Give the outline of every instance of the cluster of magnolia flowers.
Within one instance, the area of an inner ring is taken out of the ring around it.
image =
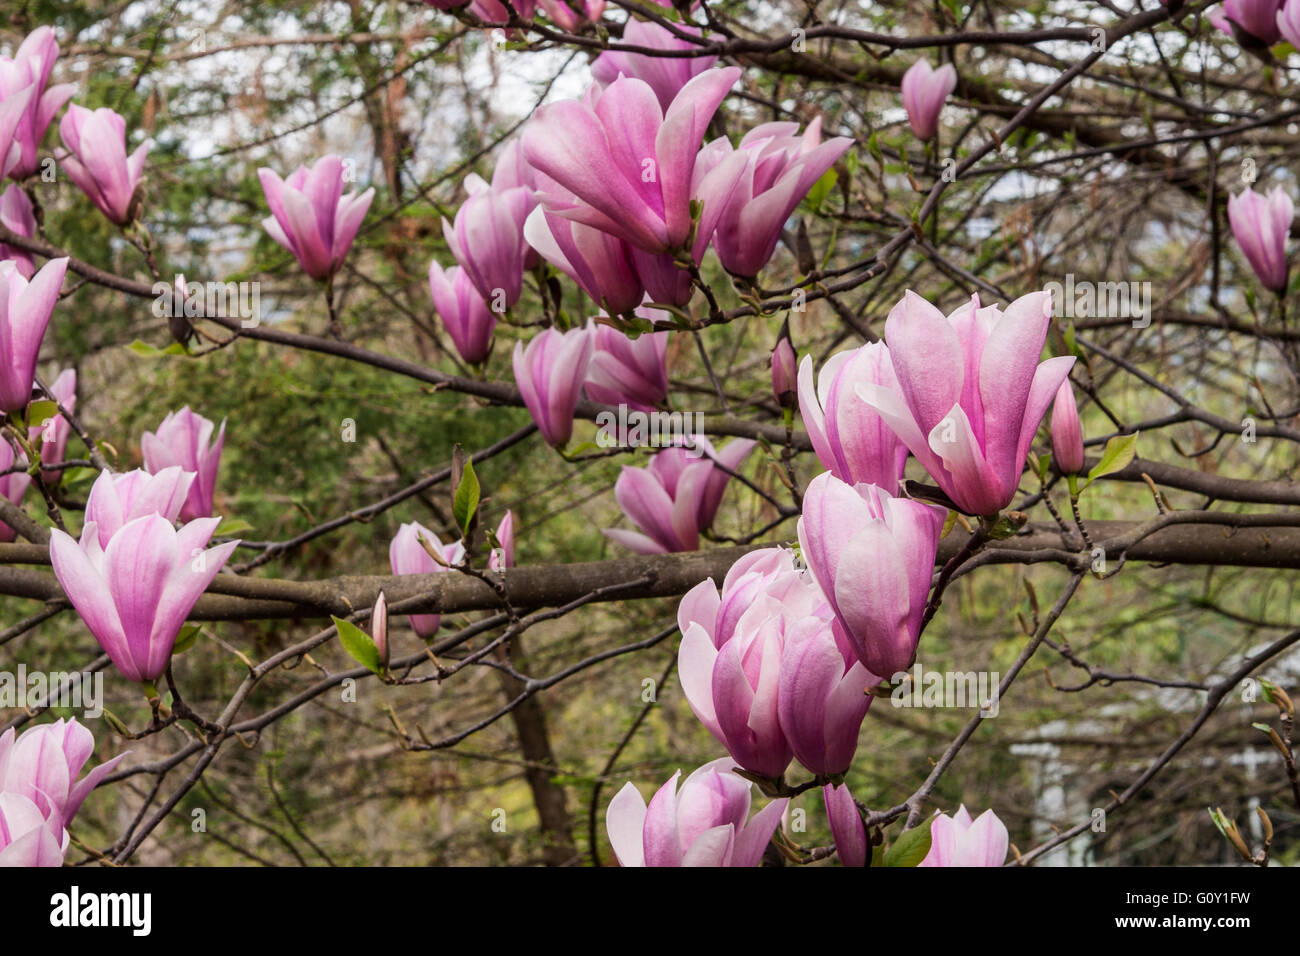
[[[916,458],[955,509],[990,522],[1012,502],[1032,441],[1051,405],[1053,453],[1065,471],[1083,467],[1082,431],[1068,377],[1074,357],[1041,358],[1052,313],[1050,293],[1031,293],[1000,309],[973,298],[948,316],[910,291],[887,317],[884,341],[837,353],[816,376],[811,357],[805,358],[797,374],[798,402],[815,451],[827,471],[809,482],[798,527],[799,559],[782,547],[754,551],[731,567],[719,592],[711,578],[684,596],[678,610],[680,683],[692,711],[730,755],[693,773],[677,794],[675,775],[647,806],[631,783],[612,801],[607,814],[610,839],[623,865],[756,864],[786,805],[780,798],[746,824],[751,779],[767,781],[778,794],[793,760],[819,782],[839,857],[844,865],[866,865],[868,850],[864,822],[843,780],[852,763],[874,688],[912,666],[923,630],[945,510],[898,494],[908,454]],[[963,809],[954,817],[936,817],[927,865],[1000,865],[1007,855],[1007,830],[990,811],[973,822]]]

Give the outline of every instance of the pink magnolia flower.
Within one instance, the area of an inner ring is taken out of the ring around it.
[[[973,821],[963,804],[952,817],[936,813],[930,824],[932,841],[930,851],[919,865],[925,867],[1000,867],[1005,861],[1009,845],[1008,829],[990,808]]]
[[[127,522],[112,536],[107,547],[102,547],[95,522],[86,522],[79,543],[57,528],[51,531],[50,552],[54,572],[68,598],[114,664],[127,679],[137,683],[154,681],[165,672],[178,633],[197,601],[239,543],[232,541],[204,550],[220,518],[197,518],[177,531],[167,519],[156,513]]]
[[[430,574],[448,571],[449,567],[437,563],[419,542],[421,538],[428,542],[438,554],[442,556],[447,565],[459,564],[464,556],[464,548],[460,541],[444,546],[435,534],[417,522],[409,522],[401,525],[391,542],[389,554],[392,571],[395,575],[418,574]],[[407,617],[412,628],[418,635],[427,640],[435,635],[440,625],[440,614],[412,614]]]
[[[527,162],[523,154],[521,139],[515,137],[503,145],[495,163],[490,184],[475,173],[468,174],[462,183],[470,196],[492,189],[500,196],[512,189],[522,188],[526,190],[526,216],[536,208],[540,176]],[[540,261],[537,251],[525,242],[523,262],[524,271],[536,268]]]
[[[158,514],[172,524],[178,520],[197,475],[175,464],[152,474],[141,469],[118,474],[102,470],[92,486],[86,503],[85,522],[96,526],[100,546],[106,549],[112,538],[124,525],[137,518]]]
[[[859,384],[873,384],[897,390],[897,379],[887,346],[879,342],[836,353],[828,360],[815,379],[812,356],[805,356],[799,368],[798,385],[800,411],[812,445],[822,465],[838,478],[850,484],[864,483],[877,485],[891,493],[895,492],[903,475],[908,449],[879,413],[857,395],[856,389]]]
[[[915,500],[893,498],[874,485],[851,486],[826,472],[809,482],[797,531],[803,557],[834,611],[841,641],[850,644],[865,667],[873,674],[886,677],[907,669],[914,659],[931,580],[944,512]]]
[[[572,435],[574,413],[585,381],[593,346],[593,337],[589,326],[563,332],[551,327],[536,336],[526,345],[517,341],[512,358],[515,380],[525,404],[546,441],[554,447],[562,448]]]
[[[717,56],[681,57],[661,57],[609,49],[601,54],[591,64],[592,77],[603,87],[608,87],[622,75],[640,80],[650,86],[663,110],[667,110],[677,95],[691,79],[709,70],[716,64]],[[661,24],[629,18],[623,29],[622,45],[669,51],[694,49],[698,45],[675,35]],[[702,36],[702,30],[683,23],[676,29],[693,36]]]
[[[15,505],[20,503],[31,482],[31,477],[26,470],[28,462],[22,455],[16,457],[14,449],[8,440],[0,439],[0,495]],[[12,542],[16,536],[15,530],[0,520],[0,543]],[[10,471],[18,465],[18,470]]]
[[[846,770],[856,748],[858,732],[867,709],[866,687],[878,682],[838,647],[831,630],[833,612],[810,574],[796,569],[790,551],[768,548],[743,558],[739,572],[729,572],[720,598],[709,579],[682,598],[678,615],[683,637],[679,650],[679,677],[693,712],[744,769],[772,778],[780,777],[794,754],[814,773],[839,773]]]
[[[473,14],[486,23],[494,25],[505,25],[509,20],[509,13],[504,5],[498,0],[472,0],[469,9]],[[511,4],[520,17],[525,20],[533,19],[537,4],[537,0],[519,0]],[[506,31],[512,33],[516,31]]]
[[[788,218],[815,183],[853,143],[849,137],[836,137],[822,144],[820,116],[799,136],[797,123],[765,123],[747,132],[734,152],[724,136],[705,145],[698,162],[708,170],[737,153],[744,164],[734,167],[734,180],[711,180],[711,189],[699,195],[706,207],[711,201],[722,205],[713,238],[714,247],[724,267],[733,274],[754,277],[771,259]],[[728,190],[724,199],[718,195],[717,190]]]
[[[693,866],[720,867],[757,867],[789,801],[783,798],[774,801],[750,819],[750,782],[729,771],[732,761],[724,757],[704,765],[688,776],[678,791],[679,770],[656,793],[648,805],[634,785],[628,782],[611,801],[606,814],[607,831],[614,853],[623,867],[670,867]]]
[[[1286,253],[1286,244],[1294,214],[1294,203],[1281,186],[1277,186],[1265,196],[1249,188],[1229,198],[1227,206],[1230,225],[1236,241],[1261,282],[1272,291],[1280,293],[1286,290],[1289,270]]]
[[[1085,459],[1081,423],[1071,385],[1068,378],[1061,384],[1054,401],[1051,420],[1051,438],[1053,458],[1063,474],[1077,474],[1083,470]]]
[[[641,334],[634,340],[621,331],[598,323],[594,328],[593,350],[585,386],[588,399],[610,405],[625,404],[632,408],[648,412],[666,403],[668,392],[666,354],[669,332]]]
[[[99,765],[78,782],[77,777],[94,751],[93,734],[75,719],[59,719],[51,723],[33,726],[16,737],[13,727],[0,736],[0,792],[22,796],[32,801],[44,816],[55,822],[61,830],[70,823],[86,797],[114,768],[127,754],[122,754]]]
[[[494,533],[501,548],[493,548],[489,557],[489,569],[496,571],[515,567],[514,541],[514,520],[512,511],[507,510]]]
[[[262,226],[274,240],[293,254],[305,272],[314,279],[325,280],[337,272],[346,256],[373,200],[374,189],[344,195],[344,163],[339,156],[331,154],[323,157],[310,167],[300,166],[284,181],[270,168],[259,168],[258,173],[272,216],[263,219]]]
[[[46,817],[32,800],[19,794],[0,791],[0,867],[61,867],[70,838],[56,819]]]
[[[727,572],[720,593],[712,578],[705,580],[684,595],[679,605],[678,624],[683,636],[694,626],[699,626],[715,648],[720,648],[734,636],[741,618],[761,599],[768,605],[773,601],[777,602],[779,613],[795,619],[808,616],[820,616],[828,619],[833,613],[819,588],[811,586],[806,573],[799,572],[794,566],[791,552],[782,548],[764,548],[749,552],[736,561]]]
[[[619,237],[550,212],[539,206],[525,219],[524,236],[530,247],[576,283],[599,306],[611,315],[621,315],[633,311],[645,298],[644,285],[634,266],[631,247]]]
[[[1295,48],[1300,49],[1300,0],[1287,0],[1283,6],[1276,15],[1276,25],[1281,36]]]
[[[563,30],[572,32],[586,23],[598,21],[603,14],[606,4],[605,0],[574,0],[570,3],[563,0],[538,0],[542,8],[553,22]]]
[[[668,448],[656,453],[645,468],[625,466],[615,484],[615,497],[624,513],[643,533],[620,529],[604,529],[606,536],[638,553],[649,554],[698,550],[700,533],[711,527],[727,483],[756,443],[748,439],[732,441],[719,452],[705,438],[695,436],[696,449]]]
[[[0,197],[0,224],[11,231],[26,238],[34,237],[37,227],[31,202],[25,192],[18,185],[10,185]],[[0,243],[0,259],[13,261],[19,274],[30,281],[35,271],[35,263],[31,253],[19,248]]]
[[[928,140],[936,135],[940,115],[945,101],[956,87],[957,75],[952,64],[945,64],[935,71],[926,59],[920,59],[904,73],[901,86],[904,105],[913,132],[920,140]]]
[[[503,312],[515,304],[521,294],[524,262],[528,248],[523,236],[524,223],[532,207],[532,194],[525,186],[500,191],[492,188],[476,191],[460,206],[453,224],[443,220],[443,233],[454,257],[484,300],[494,312]]]
[[[847,655],[834,636],[830,619],[806,617],[787,629],[780,664],[778,695],[778,713],[781,729],[797,760],[809,771],[818,775],[842,774],[848,770],[856,752],[861,726],[873,698],[866,691],[880,683],[881,678],[867,670],[850,649]]]
[[[65,460],[66,446],[71,433],[71,425],[62,414],[57,414],[42,422],[33,424],[29,429],[29,441],[35,444],[39,438],[39,455],[42,465],[59,465]],[[75,413],[77,380],[75,368],[62,370],[49,389],[61,406]],[[59,482],[63,474],[62,470],[50,470],[42,467],[41,477],[46,484],[52,486]]]
[[[691,228],[690,206],[696,158],[707,125],[741,72],[738,68],[708,70],[687,83],[664,111],[649,84],[631,77],[618,78],[602,92],[590,89],[586,101],[566,100],[539,109],[523,133],[524,154],[530,165],[553,179],[576,197],[575,201],[542,193],[542,202],[549,211],[610,233],[654,255],[683,247]]]
[[[150,145],[148,139],[127,156],[125,118],[107,107],[91,110],[72,103],[64,116],[59,126],[60,137],[69,154],[61,160],[61,165],[73,181],[109,220],[120,226],[128,225],[135,216],[134,200]]]
[[[1219,29],[1234,36],[1240,31],[1270,47],[1283,37],[1279,27],[1279,17],[1283,8],[1283,0],[1226,0],[1222,8],[1211,19]]]
[[[445,270],[435,261],[431,261],[428,273],[429,286],[434,305],[458,352],[465,361],[474,364],[482,364],[490,354],[493,333],[498,317],[490,310],[464,270],[457,265]]]
[[[857,384],[856,393],[878,412],[957,507],[971,515],[992,516],[1007,506],[1015,495],[1030,444],[1051,401],[1076,360],[1070,355],[1039,362],[1052,314],[1051,293],[1037,292],[1017,298],[1004,312],[996,306],[981,308],[977,295],[946,318],[932,305],[910,290],[887,318],[886,337],[899,387]]]
[[[16,180],[35,174],[38,168],[37,151],[49,125],[57,112],[75,92],[75,84],[48,85],[51,72],[60,52],[53,27],[39,26],[26,37],[13,57],[0,56],[0,101],[7,102],[24,90],[20,115],[11,137],[0,135],[0,142],[9,142],[11,138],[17,151],[8,162],[0,162]]]
[[[864,823],[847,785],[826,784],[823,788],[824,803],[838,857],[844,867],[865,867],[870,850]]]
[[[213,514],[216,478],[224,443],[225,419],[221,424],[215,440],[209,444],[213,431],[213,422],[194,412],[187,405],[178,411],[169,413],[155,432],[144,432],[141,443],[145,469],[154,475],[174,465],[197,475],[190,489],[179,516],[183,522]]]
[[[12,259],[0,262],[0,412],[16,412],[25,409],[31,397],[36,363],[42,340],[56,304],[68,264],[68,258],[50,259],[29,281],[21,275]]]

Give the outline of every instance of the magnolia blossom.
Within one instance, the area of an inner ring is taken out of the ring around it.
[[[34,801],[18,794],[0,791],[0,867],[61,867],[70,837],[55,818],[45,816]]]
[[[390,544],[389,555],[392,572],[397,575],[438,573],[448,571],[451,565],[459,564],[464,556],[463,544],[459,541],[444,546],[435,534],[416,521],[402,524]],[[435,635],[440,625],[440,614],[410,614],[407,620],[418,635],[427,640]],[[443,563],[437,563],[421,543],[420,539],[426,541],[435,552],[443,558]]]
[[[504,25],[509,21],[510,13],[499,0],[472,0],[469,7],[470,12],[486,23],[494,25]],[[523,19],[531,19],[535,12],[538,0],[519,0],[511,4],[515,11]]]
[[[17,185],[10,185],[0,197],[0,223],[10,231],[29,239],[35,235],[37,226],[32,205],[25,191]],[[20,248],[0,243],[0,260],[12,260],[19,274],[30,281],[35,271],[35,261],[30,253]]]
[[[823,788],[824,804],[840,864],[846,867],[865,867],[870,851],[865,826],[861,815],[847,785],[826,784]]]
[[[140,469],[118,474],[102,470],[91,488],[86,502],[85,521],[95,524],[101,547],[107,548],[111,539],[123,525],[137,518],[158,514],[173,524],[179,517],[197,475],[174,464],[153,474]]]
[[[610,50],[600,54],[591,64],[592,77],[606,88],[622,75],[639,79],[651,87],[662,109],[667,110],[681,89],[694,77],[711,69],[716,64],[717,56],[681,57],[662,57]],[[694,49],[696,45],[657,23],[629,18],[625,24],[622,35],[622,45],[669,51]],[[703,31],[686,23],[676,26],[677,31],[700,37]]]
[[[947,98],[956,87],[957,77],[954,67],[946,63],[936,70],[931,67],[928,61],[921,59],[912,65],[903,76],[901,87],[904,104],[912,130],[919,139],[928,140],[936,135],[940,113]]]
[[[670,332],[642,334],[634,339],[617,329],[597,323],[594,327],[593,350],[585,384],[586,394],[591,400],[610,405],[625,404],[632,408],[648,412],[665,403],[668,395],[668,381],[665,357]]]
[[[713,181],[712,190],[728,189],[725,199],[704,188],[699,196],[707,208],[710,202],[722,204],[713,238],[714,247],[724,267],[734,274],[751,277],[757,274],[772,256],[788,218],[813,185],[854,142],[848,137],[837,137],[821,143],[821,120],[818,116],[800,136],[797,123],[777,122],[762,124],[748,131],[735,151],[744,163],[735,167],[732,180]],[[703,169],[712,169],[734,154],[725,136],[705,145],[698,161]]]
[[[476,191],[462,204],[452,224],[443,219],[443,232],[449,248],[464,272],[493,312],[503,312],[515,304],[521,293],[525,258],[528,248],[523,235],[524,223],[532,207],[532,195],[529,189],[521,186],[501,191],[492,188]]]
[[[51,531],[50,550],[54,572],[67,596],[110,659],[127,680],[139,683],[156,681],[166,669],[176,638],[189,612],[238,544],[232,541],[204,550],[220,518],[197,518],[177,531],[167,519],[156,513],[126,522],[103,547],[94,521],[85,522],[80,543],[56,528]]]
[[[605,0],[573,0],[569,2],[562,0],[536,0],[549,18],[563,30],[572,32],[586,23],[598,21],[601,17],[606,6]]]
[[[445,270],[435,261],[431,261],[428,273],[429,286],[434,305],[458,352],[467,363],[480,364],[486,360],[491,351],[492,335],[498,318],[489,308],[462,268],[457,265]]]
[[[589,326],[562,332],[554,328],[548,328],[533,338],[526,347],[517,341],[512,358],[514,376],[522,398],[544,438],[554,447],[562,448],[572,435],[574,413],[582,390],[591,356],[593,337]]]
[[[31,397],[36,362],[44,335],[58,298],[69,260],[65,257],[49,260],[28,282],[12,260],[0,261],[0,412],[18,412],[26,407]]]
[[[700,532],[711,527],[731,473],[735,472],[756,443],[747,439],[733,441],[718,452],[701,436],[695,436],[693,449],[677,447],[659,451],[645,468],[625,466],[615,484],[615,497],[624,513],[643,533],[620,529],[605,529],[603,534],[639,553],[651,554],[697,550]]]
[[[65,114],[59,129],[61,140],[70,153],[61,160],[61,166],[72,180],[111,222],[125,227],[135,216],[134,201],[150,145],[148,139],[127,156],[125,119],[113,110],[105,107],[91,111],[73,103]]]
[[[0,164],[14,179],[24,179],[38,170],[37,152],[48,127],[57,112],[75,92],[76,84],[48,85],[51,72],[60,52],[53,27],[43,25],[36,28],[24,39],[13,57],[0,56],[0,110],[0,114],[14,108],[19,116],[11,134],[2,136],[6,123],[0,120],[0,143],[13,142],[8,160],[0,159]]]
[[[1226,0],[1222,8],[1216,10],[1208,17],[1216,27],[1240,40],[1255,40],[1269,47],[1281,39],[1280,19],[1283,11],[1283,0]]]
[[[1009,845],[1009,835],[1006,827],[990,808],[973,821],[963,804],[952,817],[937,813],[931,821],[931,848],[919,866],[928,867],[1000,867],[1005,861]]]
[[[868,671],[857,658],[852,648],[844,648],[835,637],[829,616],[802,618],[786,631],[780,664],[780,678],[778,692],[778,713],[781,729],[799,763],[812,773],[820,775],[842,774],[849,769],[857,748],[860,728],[873,698],[867,691],[881,682],[880,677]]]
[[[1052,314],[1051,293],[1037,292],[1017,298],[1004,312],[996,306],[981,308],[977,295],[946,318],[929,302],[910,291],[889,314],[885,330],[898,387],[858,383],[855,392],[879,413],[957,507],[968,514],[990,516],[1005,508],[1015,495],[1030,445],[1043,416],[1076,359],[1068,355],[1039,362]]]
[[[607,833],[616,856],[623,867],[669,867],[692,866],[721,867],[757,867],[789,801],[782,799],[775,800],[750,819],[750,782],[729,771],[733,761],[726,757],[706,764],[689,775],[678,790],[679,770],[656,793],[648,805],[633,784],[627,783],[611,801],[606,814]]]
[[[540,108],[528,124],[523,135],[524,154],[529,164],[563,186],[575,199],[542,193],[542,201],[548,211],[611,233],[653,255],[682,247],[691,229],[690,205],[696,157],[709,121],[741,73],[737,67],[705,71],[685,85],[665,110],[661,107],[654,91],[643,81],[627,76],[615,80],[602,92],[589,89],[586,101],[566,100]]]
[[[515,137],[502,146],[494,166],[490,184],[475,173],[468,174],[462,184],[471,196],[490,189],[501,195],[509,190],[522,187],[527,190],[526,210],[530,213],[537,205],[536,195],[541,177],[526,161],[520,139]],[[539,263],[540,259],[535,249],[525,245],[523,264],[525,270],[534,269]]]
[[[1230,197],[1227,204],[1229,221],[1234,237],[1258,278],[1269,289],[1278,293],[1284,292],[1287,286],[1289,268],[1286,253],[1286,245],[1294,215],[1294,203],[1281,186],[1277,186],[1265,196],[1248,188],[1241,193]]]
[[[837,353],[827,360],[814,382],[813,358],[806,355],[799,367],[798,386],[800,411],[812,445],[822,465],[838,478],[850,484],[863,483],[874,484],[892,493],[897,490],[908,454],[907,447],[879,413],[859,397],[856,390],[859,385],[872,384],[891,389],[899,387],[888,348],[884,343],[878,342]]]
[[[209,444],[214,427],[213,422],[194,412],[187,405],[178,411],[169,413],[155,432],[144,432],[141,443],[145,469],[154,475],[174,465],[197,475],[190,488],[179,518],[183,521],[209,516],[213,513],[216,477],[224,444],[225,420],[221,424],[215,440]]]
[[[345,175],[344,160],[330,153],[310,167],[300,166],[285,180],[268,167],[257,171],[272,215],[262,220],[263,227],[274,240],[293,254],[305,272],[314,279],[325,280],[337,272],[346,256],[373,200],[374,189],[370,188],[359,194],[343,194]]]
[[[1276,15],[1276,24],[1281,36],[1295,48],[1300,49],[1300,0],[1287,0],[1283,7]]]
[[[94,751],[94,738],[90,731],[74,718],[33,726],[18,735],[12,727],[0,736],[0,792],[22,796],[32,801],[44,816],[56,822],[61,830],[70,823],[88,794],[127,754],[122,754],[97,766],[81,780],[76,779]]]
[[[797,526],[802,555],[834,611],[841,639],[849,643],[869,672],[886,678],[909,667],[915,656],[944,516],[942,511],[915,500],[893,498],[874,485],[850,486],[826,472],[811,480],[804,497],[804,510]]]
[[[836,774],[847,770],[857,745],[858,732],[870,702],[865,690],[879,681],[837,643],[832,631],[833,611],[811,575],[795,567],[790,551],[767,549],[747,555],[726,577],[721,596],[709,579],[684,596],[677,613],[683,637],[679,652],[679,676],[691,709],[744,769],[769,777],[780,777],[794,755],[814,774]]]
[[[568,219],[539,206],[531,212],[525,222],[523,234],[530,247],[576,283],[595,302],[610,315],[622,315],[635,309],[645,298],[645,286],[633,263],[631,248],[623,239],[594,227]]]
[[[64,461],[67,442],[71,433],[71,425],[62,414],[57,414],[42,422],[33,423],[29,429],[29,441],[36,443],[39,438],[39,456],[42,465],[58,465]],[[59,404],[71,413],[75,411],[77,378],[75,368],[62,370],[50,387],[50,391]],[[43,467],[41,471],[42,480],[48,485],[57,484],[63,475],[62,470],[51,470]]]
[[[1054,401],[1051,419],[1051,439],[1053,459],[1063,474],[1077,474],[1083,470],[1085,460],[1081,424],[1071,384],[1068,379],[1061,384]]]
[[[493,548],[489,556],[489,569],[495,571],[499,571],[514,567],[515,562],[514,543],[514,519],[512,511],[507,510],[494,533],[500,548]]]

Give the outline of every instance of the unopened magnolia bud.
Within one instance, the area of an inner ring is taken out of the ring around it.
[[[386,598],[381,590],[372,609],[371,622],[371,636],[378,651],[381,663],[386,667],[389,659]]]
[[[791,408],[797,403],[797,377],[795,352],[789,336],[788,322],[771,354],[771,372],[773,393],[778,403],[784,408]]]
[[[1070,381],[1067,377],[1060,387],[1054,400],[1051,423],[1052,452],[1058,467],[1063,474],[1079,474],[1083,469],[1085,461],[1081,425]]]

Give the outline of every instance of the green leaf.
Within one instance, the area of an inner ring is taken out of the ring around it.
[[[1120,471],[1133,461],[1136,456],[1136,444],[1139,432],[1130,434],[1115,436],[1108,441],[1100,461],[1089,472],[1084,488],[1100,477]]]
[[[179,343],[174,342],[164,349],[160,349],[138,339],[124,347],[129,351],[139,356],[151,358],[164,356],[185,355],[190,353]]]
[[[360,664],[376,674],[382,674],[382,664],[379,650],[370,636],[351,622],[332,616],[332,620],[338,632],[341,643],[349,655]]]
[[[822,204],[837,182],[838,175],[832,167],[825,172],[813,185],[807,195],[807,201],[810,208],[814,213],[819,213]]]
[[[473,468],[472,461],[467,459],[461,478],[453,499],[453,515],[463,535],[468,536],[470,525],[480,502],[480,485]]]
[[[222,522],[214,533],[214,536],[227,537],[238,536],[253,530],[253,526],[247,522],[240,519],[224,518]]]
[[[916,867],[928,855],[931,845],[930,825],[923,825],[903,832],[892,843],[883,858],[883,865],[889,867]]]
[[[40,427],[49,419],[57,417],[59,413],[57,404],[49,400],[40,400],[31,402],[27,411],[27,420],[31,426]]]
[[[196,642],[198,636],[202,629],[201,625],[186,625],[181,630],[175,642],[172,653],[175,655],[183,653],[191,648]]]

